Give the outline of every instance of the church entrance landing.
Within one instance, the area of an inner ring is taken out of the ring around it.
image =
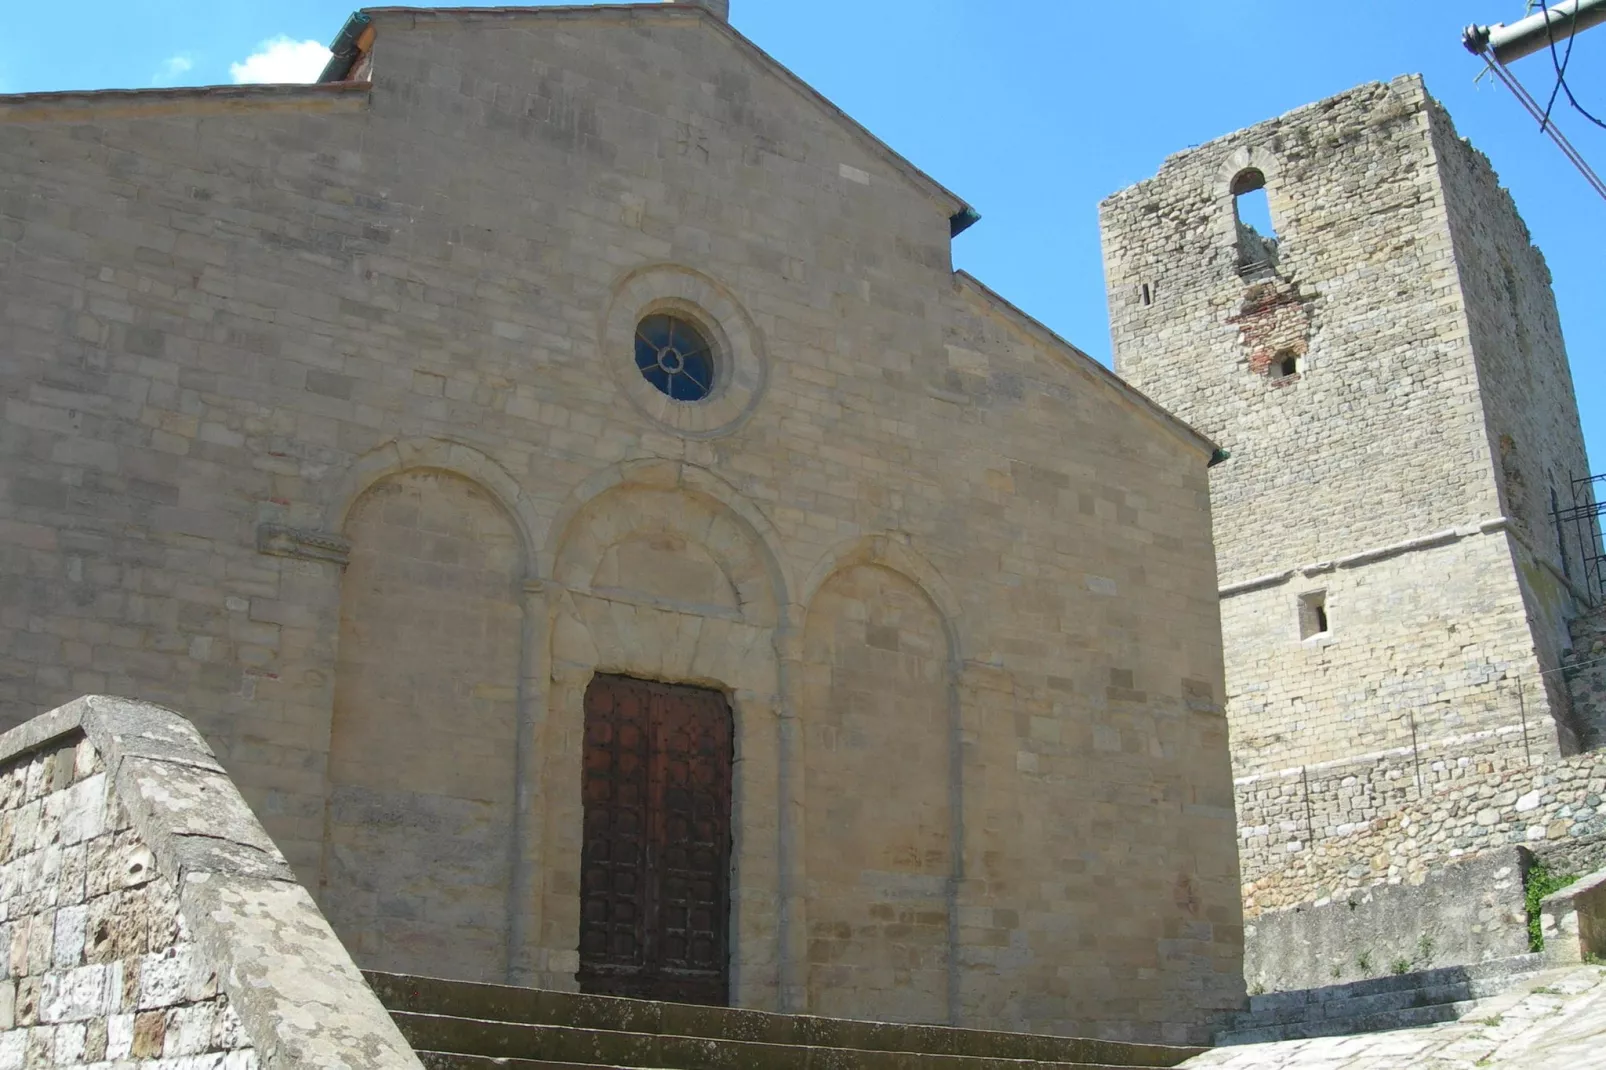
[[[579,985],[585,993],[718,1005],[728,1004],[732,765],[732,713],[724,694],[712,690],[597,674],[586,691],[583,783],[584,829],[582,860]]]

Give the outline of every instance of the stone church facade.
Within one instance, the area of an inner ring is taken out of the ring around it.
[[[354,17],[324,84],[0,97],[0,460],[0,709],[8,726],[86,692],[162,701],[191,715],[363,967],[851,1016],[1185,1041],[1242,998],[1242,931],[1206,468],[1215,446],[951,265],[949,241],[975,214],[697,4],[374,12]]]

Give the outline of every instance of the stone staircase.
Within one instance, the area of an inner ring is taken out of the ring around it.
[[[1203,1049],[937,1027],[866,1022],[635,1000],[368,972],[370,984],[428,1070],[575,1070],[600,1067],[702,1070],[759,1067],[781,1070],[1104,1070],[1138,1067],[1175,1067]]]
[[[1234,1015],[1228,1027],[1214,1037],[1217,1047],[1376,1032],[1430,1025],[1459,1019],[1473,1009],[1479,1000],[1494,996],[1543,970],[1543,955],[1528,954],[1471,966],[1452,966],[1311,989],[1285,991],[1250,997],[1250,1010]]]

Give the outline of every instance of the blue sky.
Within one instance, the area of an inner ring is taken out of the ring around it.
[[[732,0],[732,23],[918,165],[975,205],[985,218],[956,242],[955,261],[1098,358],[1109,361],[1109,343],[1096,212],[1099,199],[1154,172],[1166,155],[1367,81],[1420,71],[1463,133],[1491,157],[1551,265],[1593,465],[1606,470],[1606,208],[1504,90],[1476,77],[1482,65],[1458,44],[1462,25],[1517,20],[1526,0],[1171,0],[1099,5],[1082,0]],[[143,0],[82,0],[67,9],[15,0],[0,17],[0,92],[196,84],[309,77],[322,65],[318,45],[331,41],[354,5],[326,0]],[[1582,103],[1606,118],[1606,26],[1579,35],[1568,80]],[[1606,131],[1591,126],[1561,103],[1555,113],[1582,153],[1606,174]],[[1553,80],[1547,56],[1518,62],[1514,70],[1537,95],[1547,94]]]

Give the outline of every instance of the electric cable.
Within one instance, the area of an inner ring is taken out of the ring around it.
[[[1548,45],[1556,75],[1556,83],[1541,117],[1541,128],[1549,124],[1551,112],[1559,92],[1564,93],[1572,107],[1596,126],[1606,129],[1606,122],[1595,116],[1578,102],[1566,80],[1566,71],[1569,64],[1577,31],[1577,23],[1570,24],[1565,57],[1558,57],[1553,25],[1551,21],[1548,0],[1538,0],[1544,17]]]

